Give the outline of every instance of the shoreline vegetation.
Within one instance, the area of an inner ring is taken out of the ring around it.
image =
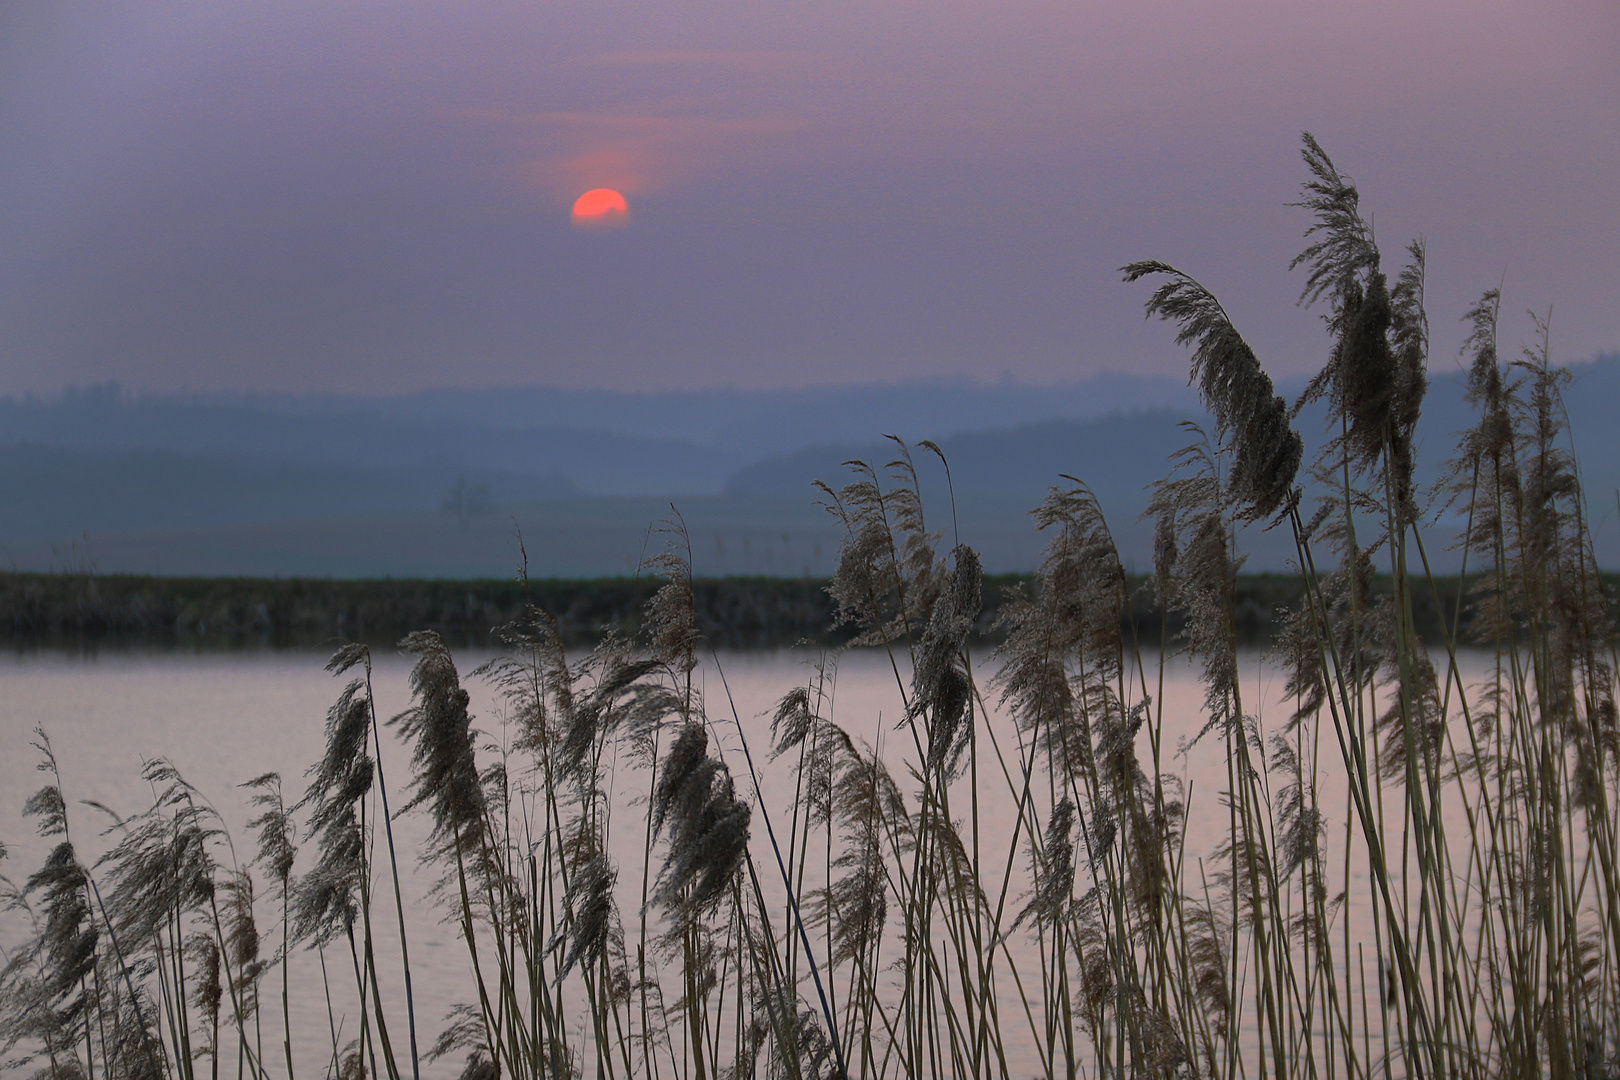
[[[1465,312],[1469,400],[1476,412],[1438,488],[1420,487],[1413,461],[1429,366],[1423,243],[1387,273],[1355,186],[1306,133],[1304,304],[1324,309],[1328,359],[1301,399],[1329,405],[1328,443],[1307,461],[1298,418],[1212,292],[1160,261],[1120,268],[1184,347],[1213,429],[1192,427],[1153,490],[1152,634],[1131,618],[1141,594],[1083,477],[1049,493],[1034,514],[1047,542],[1037,576],[1020,590],[990,589],[975,549],[949,540],[952,506],[923,503],[911,448],[896,438],[893,461],[847,462],[851,475],[820,490],[845,531],[832,581],[773,585],[817,627],[829,594],[850,646],[887,650],[893,706],[858,714],[836,694],[838,652],[829,650],[753,724],[738,716],[703,621],[767,587],[694,582],[689,535],[670,521],[649,577],[600,611],[640,619],[633,637],[613,625],[591,651],[568,649],[543,593],[499,634],[497,656],[464,673],[442,634],[418,626],[397,645],[414,658],[407,709],[381,716],[366,644],[336,646],[324,753],[304,777],[206,777],[251,792],[253,846],[232,844],[213,805],[164,758],[144,767],[152,801],[131,814],[77,801],[43,730],[33,743],[45,782],[22,810],[53,848],[42,865],[1,864],[5,916],[22,930],[0,969],[0,1069],[55,1080],[381,1079],[680,1080],[1083,1077],[1107,1080],[1620,1079],[1620,652],[1551,348],[1550,317],[1531,316],[1530,346],[1502,355],[1496,288]],[[449,1016],[419,1009],[400,865],[423,867],[466,961]],[[1242,523],[1267,523],[1292,541],[1298,576],[1266,600],[1240,572]],[[1289,608],[1270,655],[1283,708],[1258,700],[1243,623],[1273,601]],[[320,968],[326,1016],[312,1059],[295,1061],[289,972]],[[1456,588],[1432,574],[1432,507],[1463,521]],[[381,609],[425,620],[476,610],[465,584],[435,583],[438,610]],[[1194,661],[1202,703],[1169,701],[1167,673],[1178,653]],[[970,643],[989,606],[1001,611],[987,678]],[[501,702],[475,719],[464,680],[486,679]],[[1198,754],[1215,781],[1204,791],[1173,763]],[[426,837],[395,845],[402,814]],[[1010,810],[1001,828],[982,812],[993,798]]]
[[[566,647],[592,646],[611,630],[630,640],[642,630],[647,605],[663,583],[659,577],[530,580],[242,578],[211,578],[0,572],[0,642],[12,648],[170,647],[226,650],[241,648],[315,649],[350,640],[385,648],[416,630],[432,630],[456,648],[494,648],[499,628],[520,621],[529,606],[550,614]],[[835,626],[838,605],[829,592],[830,578],[735,577],[692,580],[696,628],[706,644],[721,649],[778,648],[803,642],[824,647],[845,646],[854,634],[849,626]],[[1232,587],[1233,629],[1240,645],[1268,648],[1304,594],[1298,574],[1237,574]],[[1411,578],[1405,591],[1412,598],[1414,629],[1426,644],[1442,644],[1446,635],[1441,609],[1457,637],[1468,638],[1474,609],[1457,601],[1480,582],[1474,577]],[[1120,628],[1156,642],[1162,630],[1172,637],[1184,630],[1186,618],[1175,612],[1165,613],[1151,593],[1151,575],[1128,575]],[[1017,590],[1035,584],[1036,574],[984,575],[983,608],[974,621],[971,640],[992,645],[1006,636],[998,622]],[[1603,574],[1602,589],[1611,605],[1620,595],[1620,574]],[[1393,581],[1386,573],[1370,580],[1373,597],[1393,596]]]

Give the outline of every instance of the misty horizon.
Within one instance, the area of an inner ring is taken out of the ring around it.
[[[1179,425],[1190,420],[1214,430],[1193,388],[1176,379],[1102,376],[1054,388],[939,380],[793,391],[689,390],[666,394],[544,389],[461,390],[391,396],[124,393],[109,383],[43,398],[0,397],[0,499],[11,510],[0,522],[0,557],[13,569],[66,569],[88,560],[107,573],[499,577],[512,573],[514,537],[526,536],[537,577],[634,574],[653,524],[677,511],[688,516],[705,574],[826,574],[842,539],[812,483],[843,483],[852,458],[883,465],[898,452],[882,435],[938,442],[952,463],[952,488],[930,454],[918,453],[919,479],[936,515],[955,504],[962,533],[995,572],[1033,569],[1043,541],[1027,514],[1050,486],[1076,476],[1097,493],[1127,560],[1145,566],[1152,546],[1144,513],[1151,484],[1171,472],[1173,453],[1196,437]],[[1571,366],[1570,419],[1591,491],[1620,486],[1620,435],[1607,420],[1620,405],[1620,355]],[[1418,455],[1420,480],[1438,480],[1454,434],[1472,423],[1460,373],[1437,372],[1428,395]],[[1243,539],[1253,569],[1284,570],[1287,554],[1275,533],[1251,527]],[[1620,563],[1620,524],[1601,498],[1591,512],[1599,558]],[[1323,440],[1325,416],[1313,405],[1296,422],[1312,448]],[[1284,382],[1278,389],[1293,399],[1303,384]]]

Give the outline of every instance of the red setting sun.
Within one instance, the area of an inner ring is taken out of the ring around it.
[[[629,211],[628,205],[622,193],[609,188],[597,188],[585,192],[573,203],[572,218],[576,225],[619,225],[627,222]]]

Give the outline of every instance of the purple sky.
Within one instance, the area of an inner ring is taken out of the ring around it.
[[[1302,279],[1285,268],[1301,243],[1299,131],[1309,128],[1360,186],[1390,264],[1415,233],[1428,238],[1435,367],[1453,365],[1465,306],[1504,280],[1507,342],[1526,337],[1525,309],[1552,306],[1555,352],[1573,362],[1620,345],[1620,8],[1611,1],[956,0],[441,3],[10,2],[0,9],[0,393],[45,392],[111,378],[133,388],[403,391],[435,386],[763,387],[930,377],[1067,381],[1101,370],[1181,374],[1186,356],[1140,314],[1145,288],[1119,285],[1115,268],[1137,257],[1170,260],[1214,288],[1275,373],[1302,374],[1325,355],[1317,314],[1293,306]],[[572,199],[596,185],[622,189],[633,211],[625,229],[579,232],[568,224]]]

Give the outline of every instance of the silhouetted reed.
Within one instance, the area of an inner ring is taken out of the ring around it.
[[[718,657],[706,652],[686,535],[677,514],[648,568],[663,577],[638,632],[570,657],[554,617],[532,607],[499,634],[503,654],[475,670],[501,704],[479,727],[450,648],[430,631],[406,636],[411,706],[380,726],[367,648],[343,645],[327,668],[344,681],[327,716],[325,749],[292,807],[273,773],[248,781],[256,855],[240,865],[213,807],[165,760],[145,764],[151,804],[127,818],[93,805],[105,831],[89,839],[43,732],[35,745],[50,781],[23,805],[50,850],[3,902],[21,929],[0,970],[3,1066],[51,1078],[400,1077],[449,1068],[465,1080],[510,1078],[997,1077],[1595,1078],[1620,1076],[1620,747],[1614,626],[1599,580],[1546,317],[1531,317],[1532,346],[1511,363],[1500,356],[1498,290],[1466,311],[1469,400],[1478,413],[1437,486],[1423,488],[1414,460],[1429,350],[1422,243],[1390,285],[1357,188],[1307,134],[1302,303],[1327,305],[1326,361],[1299,404],[1284,401],[1213,293],[1168,263],[1130,263],[1125,279],[1160,278],[1146,310],[1173,323],[1215,427],[1195,428],[1152,491],[1153,573],[1136,596],[1098,499],[1068,476],[1033,513],[1046,542],[1037,578],[1000,607],[1004,641],[987,666],[970,651],[985,592],[978,554],[927,529],[911,448],[819,492],[846,535],[830,592],[858,647],[880,650],[895,693],[889,724],[835,710],[839,652],[823,653],[764,717],[736,716]],[[423,818],[431,897],[466,953],[464,997],[418,1055],[411,944],[393,825],[405,813]],[[1242,650],[1236,590],[1246,523],[1288,530],[1298,586],[1270,659],[1283,701],[1255,700],[1254,659]],[[1444,600],[1429,569],[1436,506],[1465,521],[1456,546],[1474,588]],[[328,1011],[321,1055],[297,1060],[292,1003],[317,986]],[[1202,682],[1202,704],[1177,715],[1165,702],[1179,654]],[[1322,402],[1327,426],[1312,462],[1294,426],[1306,401]],[[1175,773],[1176,756],[1207,761],[1216,791],[1191,790]],[[392,808],[385,767],[398,752],[410,757],[409,795]],[[1438,642],[1417,635],[1420,601],[1445,612]],[[378,933],[375,899],[392,893],[396,933]],[[1007,805],[1011,828],[987,828],[980,801]],[[1153,641],[1131,615],[1154,604]],[[753,752],[769,717],[769,762]]]

